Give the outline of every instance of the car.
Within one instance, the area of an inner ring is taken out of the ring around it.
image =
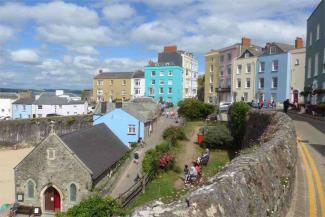
[[[206,119],[206,121],[217,121],[218,119],[218,114],[214,113],[209,115],[208,115]]]
[[[46,117],[52,117],[61,116],[59,115],[54,113],[52,114],[47,114]]]
[[[222,111],[228,111],[229,107],[231,106],[232,102],[220,102],[219,106],[219,110]]]

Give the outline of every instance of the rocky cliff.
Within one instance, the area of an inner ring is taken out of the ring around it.
[[[297,155],[296,144],[296,136],[293,124],[290,118],[286,115],[282,113],[278,113],[261,111],[252,111],[249,115],[248,126],[245,141],[248,144],[259,145],[257,149],[250,153],[238,156],[218,174],[210,180],[208,185],[201,187],[178,200],[170,204],[164,204],[158,201],[143,207],[138,208],[131,216],[135,217],[154,216],[163,216],[170,217],[174,216],[209,217],[265,217],[270,216],[277,217],[281,217],[285,216],[291,201],[295,176],[295,167]],[[189,200],[189,204],[185,201]]]

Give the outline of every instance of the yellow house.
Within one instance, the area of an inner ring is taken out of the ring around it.
[[[217,103],[216,100],[217,94],[216,90],[218,87],[218,83],[219,77],[218,73],[219,69],[219,52],[213,50],[205,54],[205,85],[204,92],[205,90],[204,97],[204,102],[213,104]]]
[[[138,77],[138,73],[141,73],[141,71],[131,72],[103,72],[100,70],[98,74],[94,77],[93,82],[93,96],[96,102],[111,102],[115,100],[121,100],[126,101],[132,99],[132,91],[131,86],[132,88],[133,77]]]

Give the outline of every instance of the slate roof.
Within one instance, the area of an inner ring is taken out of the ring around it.
[[[13,104],[30,105],[32,105],[34,103],[35,99],[33,98],[21,98],[12,103]]]
[[[134,78],[144,78],[144,71],[139,70],[139,71],[134,72],[133,77]]]
[[[284,52],[288,52],[290,50],[296,48],[292,45],[281,43],[277,43],[273,42],[275,43],[271,43],[277,46]]]
[[[18,94],[9,92],[0,92],[0,98],[3,99],[17,99],[18,98]]]
[[[83,101],[75,100],[69,100],[68,98],[56,96],[56,94],[51,92],[45,92],[44,94],[43,92],[37,100],[35,100],[34,104],[39,105],[61,105],[78,104],[84,104],[84,102]]]
[[[134,72],[103,72],[95,76],[95,79],[128,79],[132,78]]]
[[[239,58],[244,58],[244,53],[245,55],[246,51],[250,52],[254,57],[257,57],[263,54],[263,52],[262,48],[258,47],[251,47],[249,48],[248,48],[244,50]]]
[[[61,139],[76,155],[92,172],[92,179],[95,180],[98,178],[106,171],[110,168],[126,154],[129,150],[122,142],[106,125],[102,123],[89,128],[78,131],[68,134],[60,136]]]

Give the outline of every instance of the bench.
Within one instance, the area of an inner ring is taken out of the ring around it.
[[[24,214],[30,216],[41,216],[41,209],[38,207],[29,206],[19,205],[17,208],[16,214]],[[38,213],[34,213],[34,209],[39,209],[39,212]]]

